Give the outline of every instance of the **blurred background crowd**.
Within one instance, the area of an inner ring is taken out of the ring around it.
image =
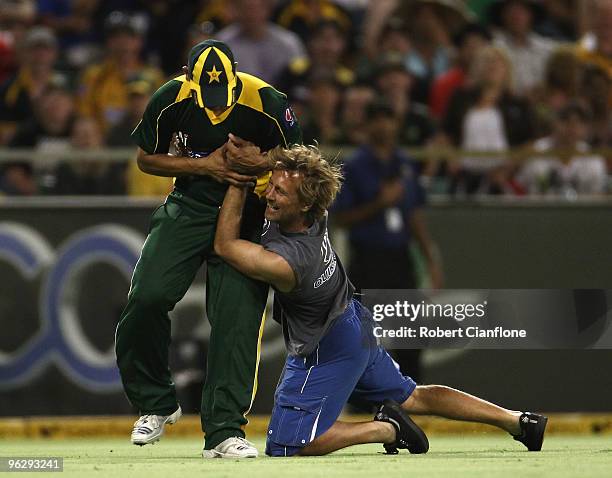
[[[411,289],[416,287],[471,286],[469,280],[444,280],[441,255],[427,228],[431,228],[424,213],[427,195],[440,195],[455,205],[462,199],[493,195],[503,200],[528,197],[562,200],[612,194],[612,0],[0,0],[0,203],[20,203],[11,197],[36,195],[164,195],[172,188],[172,180],[139,173],[130,136],[151,96],[167,80],[181,75],[190,47],[210,37],[225,41],[233,49],[239,71],[254,74],[286,93],[301,124],[305,143],[318,142],[332,158],[337,155],[345,163],[346,178],[330,216],[347,231],[344,260],[357,289]],[[179,389],[195,383],[192,409],[198,408],[202,380],[201,354],[183,352],[195,344],[191,328],[174,342]],[[494,248],[513,258],[539,255],[518,239],[524,232],[518,227],[508,244],[486,244],[490,237],[476,237],[465,250]],[[395,355],[403,371],[417,380],[421,377],[419,351],[400,350]],[[448,222],[446,244],[460,244],[455,256],[478,262],[463,250],[464,245],[456,237],[457,222]],[[539,219],[543,229],[555,230],[548,214]],[[446,274],[471,269],[471,266],[446,268]],[[116,306],[121,311],[125,291],[120,289]],[[520,271],[521,282],[533,272]],[[563,239],[550,246],[566,247]],[[569,246],[563,257],[573,257]],[[520,249],[520,257],[507,252]]]
[[[166,178],[154,179],[139,175],[133,161],[92,161],[96,154],[110,154],[108,148],[131,147],[130,133],[137,124],[151,94],[166,80],[179,75],[191,46],[212,36],[229,43],[241,71],[256,75],[285,92],[302,125],[305,142],[340,147],[344,153],[358,147],[355,157],[406,153],[412,164],[410,171],[390,169],[389,175],[413,175],[427,192],[444,194],[553,195],[600,195],[610,192],[612,129],[612,0],[165,0],[0,0],[0,142],[5,160],[0,163],[0,195],[65,194],[157,194],[170,188]],[[61,154],[91,151],[83,161],[61,161]],[[27,157],[11,160],[10,152],[29,147],[34,161]],[[400,195],[391,185],[380,200],[390,204]],[[42,157],[56,158],[47,165]]]

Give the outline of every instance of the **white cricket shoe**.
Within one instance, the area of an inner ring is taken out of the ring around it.
[[[133,444],[141,446],[159,441],[164,431],[164,426],[167,424],[175,424],[183,414],[180,405],[175,412],[168,416],[154,415],[142,415],[134,424],[131,436],[131,441]]]
[[[258,457],[258,452],[254,445],[243,438],[239,437],[230,437],[212,449],[208,450],[203,450],[202,454],[203,458],[229,458],[233,459],[248,458],[254,458]]]

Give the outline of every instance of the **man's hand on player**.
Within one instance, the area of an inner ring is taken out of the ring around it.
[[[229,168],[225,159],[228,142],[222,146],[214,151],[209,155],[201,160],[196,160],[192,162],[195,174],[207,175],[219,182],[226,183],[242,188],[247,187],[254,187],[258,177],[251,175],[241,174]]]
[[[273,169],[266,154],[261,152],[259,147],[248,141],[247,141],[230,133],[228,142],[226,143],[225,158],[228,168],[238,173],[258,176],[267,171]]]

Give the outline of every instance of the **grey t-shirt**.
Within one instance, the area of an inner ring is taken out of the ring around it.
[[[275,291],[274,318],[282,324],[288,353],[292,355],[306,356],[312,352],[336,318],[343,313],[354,292],[354,287],[350,282],[342,264],[332,247],[328,236],[326,215],[316,222],[304,233],[285,233],[280,230],[278,224],[266,221],[263,229],[261,242],[264,248],[283,257],[292,268],[296,279],[296,287],[290,292],[286,293]]]

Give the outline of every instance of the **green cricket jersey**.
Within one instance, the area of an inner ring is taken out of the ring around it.
[[[239,85],[237,89],[238,101],[220,116],[215,116],[212,111],[198,106],[192,97],[189,83],[184,75],[169,81],[154,93],[140,122],[132,133],[133,140],[148,154],[163,154],[168,153],[173,134],[180,132],[188,135],[187,145],[194,152],[206,155],[223,145],[228,139],[228,134],[232,133],[259,146],[262,151],[267,151],[279,145],[285,147],[302,142],[301,131],[294,114],[288,104],[286,96],[256,77],[243,73],[238,73]],[[176,179],[175,189],[182,194],[210,204],[221,205],[227,188],[227,184],[222,184],[207,176],[184,176]],[[205,157],[192,159],[196,161],[206,161]]]

